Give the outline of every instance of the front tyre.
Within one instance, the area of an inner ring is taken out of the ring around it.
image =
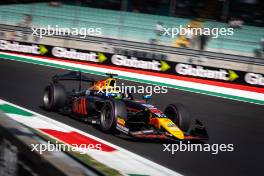
[[[165,109],[164,111],[165,115],[175,123],[182,131],[186,132],[188,131],[190,127],[191,119],[189,113],[186,109],[182,104],[169,104]]]
[[[101,110],[100,121],[100,126],[102,130],[103,131],[112,133],[116,133],[116,118],[119,117],[126,119],[127,114],[126,111],[125,103],[119,100],[110,99],[105,101],[103,106]]]

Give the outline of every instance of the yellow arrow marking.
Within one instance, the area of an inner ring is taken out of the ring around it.
[[[43,45],[39,45],[40,54],[43,55],[48,52],[47,48]]]
[[[229,81],[233,81],[238,78],[240,77],[236,74],[237,73],[232,70],[228,70],[229,74]]]
[[[170,65],[169,65],[164,61],[160,61],[161,67],[161,71],[163,71],[163,72],[169,69],[170,69]]]
[[[100,63],[103,63],[106,59],[107,61],[107,58],[104,54],[99,52],[98,55],[98,59]]]

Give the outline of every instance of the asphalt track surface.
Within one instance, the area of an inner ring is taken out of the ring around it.
[[[174,102],[180,102],[187,106],[192,116],[201,119],[207,127],[208,132],[210,136],[209,144],[234,144],[235,152],[220,152],[214,155],[209,152],[177,152],[173,155],[169,152],[163,152],[164,147],[161,143],[146,141],[134,141],[128,140],[101,132],[90,125],[55,113],[46,112],[40,108],[43,88],[50,82],[50,78],[55,74],[65,72],[65,70],[13,61],[5,60],[0,59],[0,98],[44,115],[84,131],[129,150],[151,160],[178,172],[185,175],[262,175],[263,169],[264,157],[264,108],[263,106],[220,98],[177,90],[173,89],[169,89],[167,94],[154,94],[151,102],[162,109],[168,104]],[[121,80],[127,85],[141,85],[143,84],[134,83]],[[100,76],[90,75],[93,79],[98,79],[103,78]]]

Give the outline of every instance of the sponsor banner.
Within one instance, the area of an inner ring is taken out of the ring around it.
[[[248,85],[256,87],[264,87],[264,77],[262,74],[247,72],[229,69],[218,68],[191,64],[181,63],[173,63],[173,68],[174,68],[173,72],[177,75],[192,77],[212,80],[224,82],[231,83],[235,84]]]
[[[264,84],[264,76],[263,74],[255,73],[246,73],[245,76],[245,82],[251,85],[262,86],[263,88]]]
[[[109,53],[92,51],[92,49],[85,50],[69,48],[54,46],[21,42],[12,41],[4,40],[0,40],[0,50],[21,53],[43,56],[59,58],[70,60],[76,60],[84,62],[89,62],[106,65],[116,66],[120,67],[137,69],[161,73],[195,78],[218,81],[236,84],[247,85],[258,87],[264,87],[264,76],[263,74],[227,69],[184,63],[175,62],[164,60],[149,59],[145,58]]]

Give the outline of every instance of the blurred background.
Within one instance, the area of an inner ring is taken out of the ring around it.
[[[263,51],[264,43],[264,2],[259,0],[176,0],[102,0],[98,1],[94,0],[61,1],[3,0],[0,3],[0,20],[1,24],[32,27],[48,27],[46,25],[64,27],[93,28],[102,27],[102,37],[158,45],[187,48],[247,56],[255,56]],[[163,27],[168,28],[176,28],[181,25],[184,26],[214,28],[223,28],[234,27],[234,35],[230,36],[220,36],[216,39],[209,36],[178,36],[173,38],[162,34]]]
[[[136,60],[147,63],[158,62],[162,67],[154,73],[182,76],[176,70],[176,65],[183,63],[187,65],[192,74],[184,76],[194,78],[200,81],[205,80],[216,81],[210,84],[221,86],[223,82],[234,86],[233,91],[220,92],[218,88],[212,91],[212,96],[238,97],[239,101],[246,101],[239,89],[244,86],[249,87],[241,89],[250,91],[249,86],[255,91],[256,102],[264,102],[263,94],[264,76],[264,1],[258,0],[68,0],[62,1],[28,0],[0,0],[0,58],[14,60],[12,53],[32,54],[42,59],[49,58],[62,58],[66,61],[74,60],[94,63],[98,63],[97,67],[109,64],[117,69],[123,67],[138,70],[143,70],[132,62],[127,65],[116,66],[109,58],[115,55],[121,55],[127,60]],[[88,129],[86,124],[68,120],[64,116],[47,113],[47,115],[64,123],[73,124],[79,128],[109,141],[115,141],[115,145],[122,145],[133,151],[139,151],[151,159],[165,163],[171,168],[195,175],[253,175],[262,162],[259,153],[261,149],[259,138],[263,137],[263,107],[233,101],[211,98],[203,93],[211,89],[200,90],[196,83],[192,88],[198,95],[185,91],[181,82],[176,84],[179,90],[173,90],[166,96],[157,96],[155,101],[163,106],[166,101],[175,100],[191,106],[194,110],[195,115],[202,113],[201,117],[206,121],[211,131],[213,142],[225,141],[236,144],[241,148],[233,155],[223,155],[215,160],[212,156],[196,155],[189,154],[175,157],[160,152],[160,146],[153,144],[138,145],[124,140],[102,135],[93,128]],[[34,157],[28,146],[33,138],[31,132],[27,134],[29,142],[23,145],[24,137],[16,143],[9,144],[16,136],[11,136],[6,143],[1,143],[1,137],[5,139],[11,134],[16,135],[24,134],[24,127],[18,126],[11,128],[5,120],[9,118],[0,118],[0,176],[15,175],[69,175],[68,169],[72,169],[84,175],[102,175],[102,173],[90,168],[85,167],[67,154],[45,155],[58,160],[49,164],[39,156]],[[53,75],[63,71],[56,68],[19,64],[1,60],[1,98],[6,98],[25,105],[41,113],[46,113],[39,106],[41,91]],[[89,35],[83,38],[69,34],[63,35],[46,36],[42,38],[32,35],[32,28],[49,28],[98,28],[102,29],[99,36]],[[165,29],[180,27],[210,29],[233,28],[233,35],[219,35],[216,39],[209,35],[177,35],[173,37],[164,34]],[[211,77],[210,73],[225,72],[228,78],[223,81],[217,77]],[[83,55],[87,56],[98,55],[95,61],[83,59]],[[51,170],[53,164],[64,172]],[[10,130],[5,133],[1,132],[1,126]],[[54,48],[59,48],[58,57],[54,53]],[[98,79],[102,77],[91,74],[88,75]],[[26,59],[25,63],[31,60],[33,64],[35,59]],[[142,69],[153,73],[153,69]],[[35,142],[43,142],[43,137]],[[246,98],[255,99],[248,94]],[[9,111],[10,106],[3,106]],[[58,68],[64,68],[60,64]],[[18,174],[15,173],[18,166]],[[103,63],[99,63],[101,58]],[[247,75],[252,75],[248,79]],[[132,86],[136,82],[131,82]],[[37,47],[38,51],[34,53]]]

